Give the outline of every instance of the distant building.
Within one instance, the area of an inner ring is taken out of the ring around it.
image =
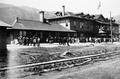
[[[101,29],[102,32],[99,31],[98,36],[99,37],[110,38],[111,36],[111,26],[112,28],[112,34],[114,38],[118,38],[119,34],[119,24],[115,23],[115,20],[113,20],[111,21],[112,27],[110,24],[110,19],[102,17],[104,16],[102,15],[95,15],[94,20],[95,18],[95,21],[99,24],[97,24],[99,28],[100,31]]]
[[[76,31],[77,33],[77,38],[82,39],[86,39],[90,37],[97,38],[109,38],[111,37],[111,33],[110,20],[106,18],[105,19],[103,15],[92,15],[81,13],[77,13],[79,14],[74,14],[70,15],[60,16],[47,19],[50,23],[54,24],[58,24],[64,26],[64,27],[69,29],[72,30]],[[118,27],[119,29],[119,25],[112,20],[112,24],[113,32],[112,30],[113,37],[118,37],[119,32]]]

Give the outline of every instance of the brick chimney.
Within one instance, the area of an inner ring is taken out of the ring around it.
[[[19,17],[16,17],[16,22],[19,23]]]
[[[40,11],[39,14],[39,18],[40,22],[44,22],[44,11]]]
[[[62,9],[63,7],[62,16],[65,16],[65,6],[63,4]]]

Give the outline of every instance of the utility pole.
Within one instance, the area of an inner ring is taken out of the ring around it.
[[[111,36],[111,41],[113,44],[113,35],[112,26],[112,22],[111,11],[110,14],[110,24]]]

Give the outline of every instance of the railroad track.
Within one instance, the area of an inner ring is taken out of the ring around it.
[[[90,55],[79,57],[77,57],[65,59],[50,61],[46,62],[38,63],[23,65],[10,67],[1,68],[0,70],[0,74],[7,73],[8,73],[9,70],[14,70],[12,71],[16,70],[14,71],[18,70],[23,71],[27,73],[28,72],[32,72],[32,74],[40,74],[44,72],[47,72],[56,70],[61,71],[63,69],[69,68],[72,67],[79,66],[87,64],[91,62],[99,61],[108,59],[113,56],[115,55],[119,55],[120,53],[119,53],[120,51],[115,51],[113,52],[102,53],[100,54]]]

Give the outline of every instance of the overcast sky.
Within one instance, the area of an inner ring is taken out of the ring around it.
[[[41,10],[50,11],[62,11],[62,7],[60,6],[65,5],[66,9],[66,11],[75,12],[75,13],[84,12],[85,14],[89,13],[90,14],[102,14],[107,17],[109,17],[110,12],[111,10],[112,16],[119,15],[120,13],[120,0],[5,0],[0,0],[0,3],[15,4],[13,5],[22,6],[27,6],[36,8]],[[101,2],[101,7],[98,9],[97,10],[99,3],[99,1]]]

